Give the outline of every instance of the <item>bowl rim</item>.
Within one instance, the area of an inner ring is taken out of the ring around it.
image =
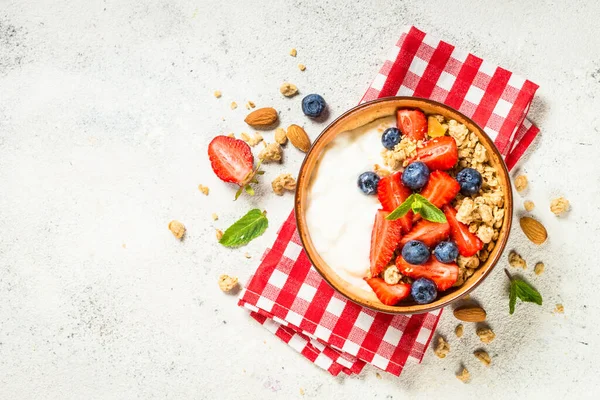
[[[305,239],[310,237],[308,229],[300,215],[302,203],[302,190],[296,190],[294,201],[294,214],[299,235],[302,245],[308,259],[321,276],[334,290],[342,295],[347,299],[359,305],[375,311],[391,314],[399,314],[410,315],[430,312],[447,306],[459,300],[471,292],[481,284],[494,268],[501,258],[509,238],[513,219],[513,201],[512,190],[509,186],[505,191],[506,198],[504,204],[505,214],[509,214],[505,219],[503,227],[506,233],[497,240],[494,249],[499,248],[487,267],[476,280],[472,281],[469,286],[459,294],[433,306],[414,304],[403,306],[389,306],[382,304],[373,304],[357,296],[353,298],[344,288],[339,287],[323,272],[311,253]],[[486,138],[499,163],[506,180],[510,185],[510,175],[504,159],[494,142],[478,124],[458,110],[437,101],[425,98],[410,96],[389,96],[362,103],[346,111],[325,127],[313,142],[303,161],[299,170],[297,187],[302,188],[301,181],[312,178],[312,174],[305,174],[305,169],[316,144],[320,141],[331,128],[352,114],[362,109],[380,103],[399,101],[422,101],[434,106],[440,107],[451,113],[455,113],[478,129],[479,133]]]

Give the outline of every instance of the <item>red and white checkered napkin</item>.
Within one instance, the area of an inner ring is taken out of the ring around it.
[[[359,373],[367,362],[388,372],[399,375],[407,361],[421,361],[437,324],[441,311],[409,316],[379,313],[362,307],[346,299],[332,289],[312,267],[302,247],[292,212],[281,228],[272,249],[267,249],[260,265],[240,296],[239,304],[249,309],[252,317],[311,361],[335,375],[341,373]],[[414,27],[406,29],[361,102],[387,96],[404,95],[430,98],[456,108],[479,124],[494,140],[511,169],[540,130],[525,118],[537,87],[531,82],[422,32]]]

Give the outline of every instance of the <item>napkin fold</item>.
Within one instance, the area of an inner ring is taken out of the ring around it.
[[[421,362],[443,310],[410,316],[380,313],[360,306],[346,299],[327,284],[314,268],[303,250],[293,211],[280,229],[275,244],[265,252],[258,268],[240,295],[239,304],[249,310],[252,317],[270,331],[315,364],[334,375],[359,373],[367,362],[397,376],[408,362]],[[457,109],[475,121],[494,141],[510,169],[516,164],[539,132],[538,128],[525,118],[538,86],[534,83],[425,33],[414,27],[407,27],[363,97],[360,103],[388,96],[413,96],[433,99]]]

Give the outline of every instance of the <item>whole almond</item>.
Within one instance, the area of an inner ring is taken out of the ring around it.
[[[286,135],[287,137],[294,146],[300,150],[306,153],[309,149],[311,145],[310,140],[307,134],[303,128],[297,125],[293,124],[288,127]]]
[[[520,224],[521,228],[527,237],[534,243],[539,245],[545,242],[547,238],[547,232],[544,226],[538,221],[530,217],[522,217],[520,220]]]
[[[468,306],[466,307],[461,307],[454,310],[454,316],[458,319],[462,321],[469,322],[480,322],[485,321],[486,317],[486,311],[480,307],[472,306]]]
[[[246,117],[244,121],[249,125],[255,127],[265,127],[269,126],[273,124],[278,120],[278,116],[277,111],[273,108],[269,107],[265,107],[256,110],[252,112]]]

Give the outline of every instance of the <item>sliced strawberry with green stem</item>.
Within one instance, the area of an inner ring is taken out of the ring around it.
[[[404,109],[399,109],[397,112],[397,126],[404,136],[406,136],[416,141],[423,140],[425,139],[428,128],[427,120],[424,113],[420,110]]]
[[[394,221],[390,221],[386,219],[389,212],[382,210],[378,210],[376,215],[371,237],[370,262],[370,269],[372,277],[379,275],[391,260],[401,238],[402,226],[398,220]]]
[[[403,283],[392,285],[387,284],[383,279],[376,277],[373,278],[365,279],[367,283],[372,289],[379,300],[384,304],[391,306],[398,304],[401,301],[409,297],[411,285]]]
[[[457,211],[452,206],[447,205],[442,208],[450,227],[450,236],[457,246],[461,256],[468,257],[475,255],[478,251],[482,249],[484,244],[478,237],[469,231],[469,227],[456,219]]]
[[[417,149],[417,156],[408,161],[420,161],[426,164],[430,170],[447,170],[453,168],[456,164],[458,160],[458,150],[456,142],[454,138],[450,136],[444,136],[435,138],[424,143],[423,147]]]
[[[448,264],[439,262],[435,257],[431,257],[426,263],[419,265],[410,264],[399,255],[396,260],[396,266],[402,274],[414,279],[423,278],[427,278],[433,281],[436,285],[439,291],[445,291],[457,282],[459,269],[456,263],[450,263]]]
[[[223,181],[243,185],[252,172],[254,159],[249,145],[241,140],[222,135],[215,137],[210,143],[208,147],[208,154],[212,169],[219,178]]]
[[[411,190],[403,185],[401,180],[402,174],[401,172],[397,172],[388,176],[381,178],[378,184],[377,191],[378,198],[384,210],[390,212],[396,209],[400,205],[412,194]],[[404,233],[408,232],[412,225],[413,214],[411,210],[408,214],[399,219]]]
[[[411,230],[411,231],[404,235],[401,240],[399,246],[401,249],[409,240],[418,240],[422,242],[426,245],[431,248],[435,247],[438,243],[448,238],[450,231],[450,227],[448,223],[439,223],[428,221],[423,219],[416,223]]]

